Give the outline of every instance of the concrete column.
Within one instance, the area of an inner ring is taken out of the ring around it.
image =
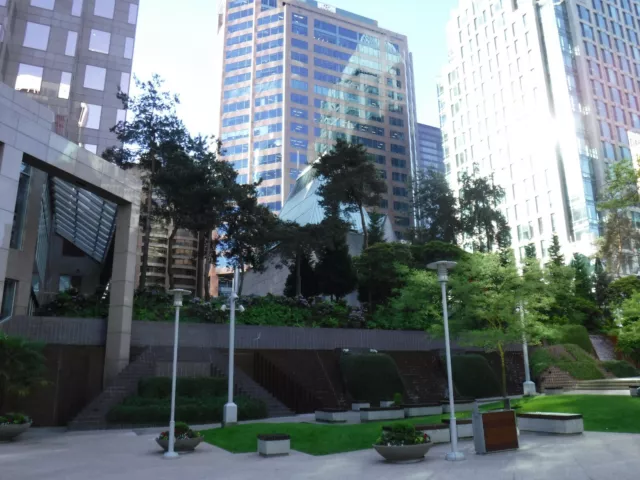
[[[104,384],[107,385],[129,364],[133,301],[137,254],[139,215],[139,204],[118,205],[114,246],[113,266],[110,287],[110,304],[108,320],[105,359]]]
[[[20,174],[20,168],[23,156],[22,152],[6,144],[0,144],[0,305],[2,300],[9,256],[10,241]]]

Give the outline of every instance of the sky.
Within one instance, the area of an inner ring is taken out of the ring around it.
[[[181,102],[178,112],[191,132],[209,135],[213,134],[214,98],[213,78],[216,73],[214,46],[217,12],[217,0],[147,0],[140,3],[133,69],[134,75],[143,80],[156,73],[164,79],[166,88],[179,95]],[[377,20],[380,27],[406,35],[413,54],[418,116],[418,122],[438,126],[436,80],[447,59],[446,36],[446,26],[450,12],[459,1],[453,0],[330,0],[326,2],[355,13]]]

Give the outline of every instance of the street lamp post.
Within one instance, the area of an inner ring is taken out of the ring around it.
[[[175,443],[175,409],[176,389],[177,367],[179,336],[179,322],[180,308],[182,305],[183,296],[191,293],[187,290],[179,289],[175,289],[168,292],[174,296],[175,317],[174,336],[174,345],[173,356],[172,375],[171,406],[169,432],[169,440],[168,449],[163,458],[170,459],[177,458],[179,455],[175,451],[174,447]]]
[[[456,262],[448,261],[438,261],[427,265],[428,269],[436,270],[438,275],[438,280],[441,284],[445,337],[446,357],[448,384],[450,415],[450,424],[451,452],[447,453],[446,460],[453,461],[457,461],[464,460],[464,454],[458,450],[458,443],[457,426],[455,412],[454,391],[452,373],[451,354],[448,319],[446,285],[448,281],[448,271],[456,266]]]
[[[232,282],[232,287],[229,302],[230,313],[229,336],[229,348],[228,371],[228,402],[224,405],[223,412],[223,426],[232,425],[237,423],[237,405],[233,402],[234,379],[234,366],[235,344],[235,320],[237,292],[239,276],[239,271],[234,267],[234,274]],[[241,305],[238,310],[245,311]],[[226,305],[224,305],[222,310],[226,310]]]
[[[519,306],[521,323],[523,331],[522,336],[523,350],[523,354],[525,374],[525,381],[523,384],[523,392],[525,396],[530,396],[536,394],[536,388],[535,383],[531,381],[530,374],[529,360],[528,351],[528,345],[525,328],[525,319],[524,304],[521,302]]]

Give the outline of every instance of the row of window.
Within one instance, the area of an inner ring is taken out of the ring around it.
[[[254,182],[258,182],[261,180],[265,181],[278,179],[282,177],[282,169],[274,169],[270,170],[256,172],[254,174]]]
[[[273,124],[265,125],[254,128],[254,136],[260,136],[269,134],[282,132],[282,123],[277,123]]]
[[[227,127],[244,124],[244,123],[248,123],[250,120],[250,116],[248,115],[242,115],[238,116],[225,118],[223,119],[222,124],[223,127]]]
[[[360,109],[356,107],[335,102],[331,102],[315,98],[314,101],[314,105],[316,108],[325,109],[335,113],[339,113],[344,112],[344,114],[378,122],[384,123],[384,116],[379,114]]]
[[[260,65],[264,64],[278,61],[282,61],[283,57],[283,52],[281,51],[279,52],[273,53],[265,55],[260,56],[256,58],[256,65]]]
[[[242,129],[244,130],[239,130],[228,132],[223,132],[221,135],[220,139],[224,142],[228,141],[232,141],[249,137],[249,129]]]
[[[247,20],[247,21],[239,23],[234,25],[230,25],[228,28],[228,33],[233,33],[251,28],[253,27],[253,20]]]
[[[115,0],[95,0],[93,11],[93,15],[104,18],[113,19],[115,11]],[[53,11],[55,8],[55,0],[30,0],[30,4],[31,6]],[[72,0],[70,12],[72,16],[81,17],[82,15],[84,0]],[[138,5],[130,3],[128,9],[127,22],[130,24],[135,25],[137,21],[138,11]],[[4,2],[0,1],[0,5],[6,3],[6,0]]]
[[[241,101],[232,103],[228,103],[223,106],[223,113],[230,113],[239,111],[244,110],[250,108],[250,101],[248,100],[243,100],[245,101]]]
[[[225,65],[225,72],[230,72],[241,69],[251,67],[252,63],[252,59],[244,59],[246,60],[236,61],[238,62],[229,63]]]
[[[275,14],[258,18],[258,26],[266,25],[267,24],[272,23],[283,20],[284,18],[284,14],[285,13],[282,12]]]
[[[250,16],[252,16],[254,11],[253,8],[249,8],[244,10],[238,11],[228,14],[227,18],[227,22],[231,22],[236,20]]]
[[[284,32],[284,28],[283,24],[278,26],[271,27],[261,30],[259,30],[256,37],[259,39],[269,37],[269,36],[283,34]]]
[[[275,94],[257,98],[255,100],[255,107],[274,104],[279,103],[283,101],[283,94],[281,93],[277,93],[279,94]]]
[[[283,112],[282,108],[278,108],[254,113],[254,121],[259,121],[274,118],[282,117],[283,113]]]
[[[317,113],[314,113],[314,120],[316,123],[320,123],[338,127],[348,129],[356,130],[374,135],[383,136],[385,135],[385,129],[381,127],[355,122],[351,120],[339,117],[334,117]]]
[[[251,74],[252,73],[248,72],[247,73],[243,73],[238,75],[231,76],[227,76],[224,80],[224,85],[232,85],[236,83],[240,83],[245,82],[251,80]]]

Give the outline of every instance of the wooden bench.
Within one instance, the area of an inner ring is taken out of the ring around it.
[[[315,411],[315,418],[316,422],[337,423],[343,423],[347,422],[347,409],[328,408],[323,409]]]
[[[558,434],[580,434],[584,432],[584,424],[582,414],[562,413],[536,412],[530,413],[521,413],[517,414],[518,426],[521,431],[525,431]]]
[[[360,408],[360,416],[361,422],[365,422],[385,420],[389,420],[404,419],[404,409],[400,407],[381,407],[377,408]]]

